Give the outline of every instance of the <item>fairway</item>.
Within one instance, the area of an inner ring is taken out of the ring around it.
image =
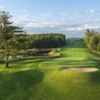
[[[85,47],[84,49],[84,45],[82,41],[81,42],[79,41],[70,41],[74,44],[73,45],[65,46],[61,52],[60,51],[61,57],[59,58],[52,59],[46,60],[46,61],[39,64],[40,69],[41,68],[48,69],[53,69],[65,67],[67,68],[72,67],[77,67],[75,68],[80,67],[95,67],[97,64],[98,63],[90,59],[92,58],[96,58],[97,56],[90,53],[89,52]]]
[[[22,60],[13,62],[10,63],[11,68],[5,68],[3,63],[0,66],[0,100],[100,100],[100,65],[99,61],[95,61],[90,59],[93,58],[97,58],[99,57],[95,55],[90,53],[84,46],[83,42],[81,41],[72,41],[73,45],[69,45],[62,48],[62,50],[58,53],[61,53],[61,57],[57,58],[41,59]],[[98,70],[93,72],[80,72],[69,70],[61,70],[61,68],[88,68],[98,68]]]

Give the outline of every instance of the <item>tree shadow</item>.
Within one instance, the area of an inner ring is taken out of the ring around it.
[[[90,75],[89,79],[91,83],[98,85],[100,85],[100,69],[99,71],[91,72]]]
[[[34,91],[36,86],[34,85],[38,85],[41,81],[42,83],[42,81],[44,77],[44,73],[41,72],[36,70],[24,70],[26,71],[22,71],[10,73],[0,74],[0,93],[1,97],[0,95],[0,100],[6,100],[8,96],[9,97],[13,95],[15,95],[19,96],[24,94],[28,92],[29,91],[31,90],[29,89],[34,89]]]
[[[37,63],[37,64],[45,60],[46,59],[34,59],[32,60],[23,60],[12,62],[9,64],[10,68],[24,68],[25,66],[23,65],[26,65],[33,64],[33,65]]]
[[[9,78],[4,80],[4,82],[2,79],[2,84],[0,84],[0,88],[1,86],[3,90],[3,88],[7,91],[11,90],[14,91],[15,87],[17,89],[18,88],[24,90],[26,90],[32,87],[36,84],[41,82],[42,81],[44,77],[44,73],[41,72],[36,70],[24,70],[26,71],[22,71],[10,73],[5,74],[5,77]]]
[[[90,83],[94,85],[95,84],[96,85],[100,85],[100,62],[98,60],[97,63],[94,67],[98,69],[97,71],[91,72],[89,74],[89,79]]]
[[[16,79],[17,83],[18,82],[20,87],[24,87],[22,88],[25,89],[25,90],[34,85],[41,82],[43,79],[44,75],[45,74],[41,72],[36,70],[25,70],[27,71],[23,71],[15,73],[12,75],[14,77],[11,77],[11,81],[12,79]],[[17,81],[17,80],[18,80],[19,81]]]

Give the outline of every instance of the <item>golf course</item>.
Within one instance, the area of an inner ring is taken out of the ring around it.
[[[63,46],[61,50],[56,52],[61,54],[61,56],[56,58],[38,59],[25,60],[21,60],[10,62],[10,66],[9,68],[5,68],[5,64],[3,63],[0,64],[0,100],[100,100],[100,56],[98,56],[89,52],[87,48],[86,49],[83,41],[73,40],[71,40],[69,44],[70,45],[67,45]],[[84,68],[84,71],[81,69]]]

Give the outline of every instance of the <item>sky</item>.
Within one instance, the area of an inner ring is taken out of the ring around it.
[[[0,11],[5,11],[9,12],[12,17],[13,24],[17,26],[23,27],[23,30],[25,30],[27,34],[31,34],[46,33],[62,33],[66,35],[66,37],[70,38],[77,37],[77,38],[84,37],[86,29],[93,29],[96,31],[100,32],[100,0],[0,0]]]

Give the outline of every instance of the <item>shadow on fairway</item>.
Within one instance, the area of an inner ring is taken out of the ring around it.
[[[33,60],[23,60],[12,62],[11,61],[9,65],[11,69],[12,68],[25,68],[26,64],[27,65],[29,69],[31,63],[31,65],[38,64],[43,61],[46,61],[43,59],[35,59]]]
[[[100,85],[100,63],[98,60],[96,66],[94,66],[94,67],[99,69],[99,70],[88,74],[91,74],[89,75],[90,77],[89,78],[91,83],[98,85]]]
[[[31,89],[34,89],[36,84],[41,82],[42,81],[44,77],[44,73],[41,72],[36,70],[26,70],[24,71],[15,72],[11,73],[7,73],[0,75],[0,81],[1,79],[0,84],[0,92],[1,90],[0,95],[1,95],[0,100],[6,100],[5,98],[10,95],[12,95],[12,94],[17,92],[21,93],[25,92],[24,93]]]
[[[21,63],[26,64],[30,64],[34,63],[38,62],[37,63],[45,60],[43,59],[36,59],[32,60],[25,60],[21,62],[20,60],[19,65]],[[17,64],[19,63],[14,62]]]
[[[9,100],[23,100],[21,99],[20,98],[20,97],[24,97],[24,95],[27,95],[25,94],[29,92],[27,91],[36,91],[36,86],[42,81],[44,77],[44,73],[41,72],[36,70],[24,70],[26,71],[21,71],[10,73],[12,72],[8,73],[0,74],[0,100],[8,100],[8,97],[10,98]],[[28,93],[31,94],[31,92]]]
[[[100,85],[100,70],[95,72],[90,73],[90,78],[89,78],[91,83],[98,85]]]

